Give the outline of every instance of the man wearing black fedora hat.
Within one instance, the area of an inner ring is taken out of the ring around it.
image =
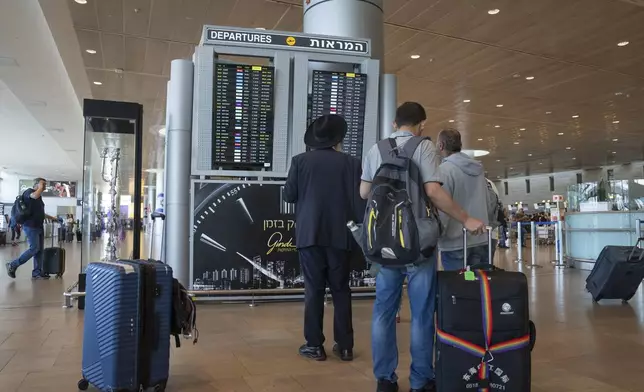
[[[311,150],[293,157],[284,191],[285,201],[296,204],[296,240],[305,286],[304,334],[306,343],[299,348],[300,355],[319,361],[325,360],[323,325],[325,291],[328,284],[333,297],[334,313],[334,354],[344,361],[352,361],[354,343],[352,322],[351,293],[349,285],[350,265],[350,256],[355,243],[346,227],[348,221],[361,221],[364,205],[359,195],[359,188],[361,173],[361,161],[341,152],[340,146],[347,132],[347,122],[339,115],[326,115],[315,120],[306,131],[303,141]]]

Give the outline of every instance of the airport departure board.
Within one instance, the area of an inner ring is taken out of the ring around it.
[[[274,128],[274,67],[266,66],[216,63],[214,74],[213,124],[212,153],[213,169],[254,170],[266,169],[270,170],[272,165]]]
[[[366,74],[326,71],[313,70],[310,119],[315,120],[320,116],[330,114],[337,114],[344,118],[348,126],[348,131],[343,144],[343,151],[357,158],[362,159],[363,140],[367,83],[367,78]]]

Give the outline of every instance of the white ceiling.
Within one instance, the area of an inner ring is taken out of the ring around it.
[[[33,176],[41,176],[54,179],[80,179],[83,148],[82,134],[83,124],[82,112],[78,97],[73,87],[55,41],[38,0],[0,0],[0,90],[0,167],[7,167],[6,171]],[[55,6],[56,0],[43,0],[50,6]],[[88,86],[83,96],[92,96]],[[67,24],[74,38],[70,19]],[[80,58],[78,48],[73,52]],[[81,70],[82,79],[87,79]],[[70,13],[65,9],[68,20]],[[79,44],[72,38],[71,43]]]

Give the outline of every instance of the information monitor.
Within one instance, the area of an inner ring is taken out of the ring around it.
[[[348,131],[343,143],[343,151],[361,160],[363,151],[363,138],[365,119],[365,110],[367,86],[367,74],[329,71],[313,70],[310,117],[312,121],[323,115],[336,114],[344,118],[348,126]]]
[[[274,122],[274,67],[269,66],[217,63],[214,72],[213,124],[212,151],[213,169],[270,170],[272,166],[273,152]]]

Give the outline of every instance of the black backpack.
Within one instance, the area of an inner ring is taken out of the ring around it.
[[[433,253],[441,233],[441,225],[437,210],[432,204],[424,189],[424,184],[419,168],[412,159],[414,153],[421,143],[430,138],[413,136],[402,145],[398,147],[394,138],[383,139],[377,144],[383,161],[374,176],[362,226],[360,244],[367,260],[385,266],[401,266],[421,262],[430,257]]]
[[[30,218],[31,214],[30,204],[24,200],[24,193],[18,196],[17,196],[12,207],[11,216],[17,224],[23,224]]]
[[[199,333],[196,324],[196,305],[185,288],[177,279],[173,279],[173,294],[172,305],[171,328],[171,335],[175,337],[176,348],[181,346],[180,337],[182,336],[187,339],[193,337],[193,344],[197,344]]]

